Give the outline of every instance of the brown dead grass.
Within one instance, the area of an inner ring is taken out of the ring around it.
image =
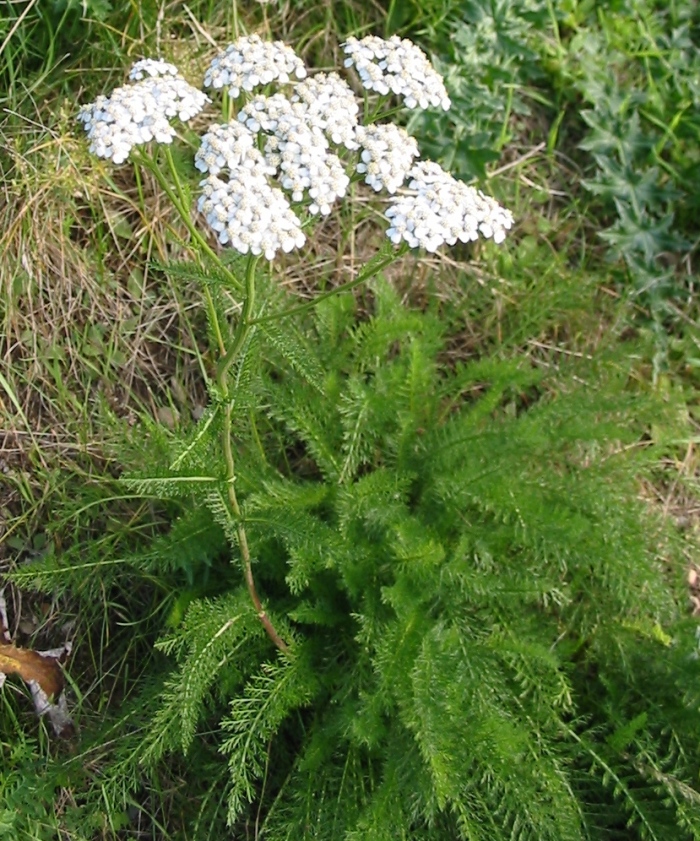
[[[197,329],[202,321],[194,316],[191,290],[174,288],[167,278],[150,270],[151,261],[179,257],[185,253],[169,230],[174,220],[151,185],[144,184],[144,201],[140,203],[131,174],[118,172],[111,188],[105,185],[105,168],[87,159],[83,142],[66,131],[37,132],[38,139],[16,138],[10,151],[13,179],[5,182],[0,211],[0,302],[0,371],[4,387],[0,391],[0,463],[5,479],[0,490],[0,537],[27,506],[41,508],[42,487],[53,469],[70,470],[102,451],[100,416],[107,408],[124,419],[141,410],[153,411],[171,399],[173,377],[179,383],[178,395],[190,393],[193,403],[202,400]]]

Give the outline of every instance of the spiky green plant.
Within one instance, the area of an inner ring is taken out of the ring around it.
[[[656,450],[639,438],[660,410],[655,400],[630,389],[623,355],[580,364],[548,380],[526,363],[489,357],[448,370],[439,362],[446,331],[436,307],[425,314],[406,310],[386,282],[373,286],[373,315],[358,321],[351,300],[331,299],[319,304],[313,325],[274,341],[255,329],[242,357],[233,416],[240,517],[228,509],[220,410],[213,410],[168,456],[175,470],[151,466],[128,480],[135,491],[180,500],[187,512],[147,553],[132,557],[133,567],[165,576],[178,567],[189,607],[157,645],[174,663],[160,690],[147,692],[135,706],[141,725],[122,738],[100,785],[114,797],[128,779],[133,787],[178,756],[189,756],[192,775],[200,762],[213,782],[194,823],[203,839],[226,821],[268,839],[631,839],[699,838],[697,644],[692,627],[682,625],[673,595],[674,541],[638,494],[638,479],[655,463]],[[266,635],[244,585],[227,568],[241,563],[241,522],[261,598],[286,648],[280,652]],[[258,280],[261,308],[268,283]]]

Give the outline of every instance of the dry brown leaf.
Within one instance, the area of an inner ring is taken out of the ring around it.
[[[29,687],[37,716],[47,716],[57,736],[68,737],[74,733],[74,727],[69,712],[64,688],[65,682],[61,665],[70,654],[71,645],[68,641],[62,647],[45,651],[37,651],[16,646],[12,641],[8,626],[6,602],[4,596],[4,592],[0,589],[0,688],[3,688],[7,675],[18,675]]]
[[[26,682],[35,681],[41,688],[48,698],[55,697],[62,691],[64,684],[63,674],[57,658],[52,656],[45,656],[35,651],[17,647],[13,644],[0,642],[0,671],[6,675],[15,674],[19,676]]]

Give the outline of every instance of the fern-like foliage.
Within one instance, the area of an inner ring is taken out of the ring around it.
[[[241,682],[241,667],[247,673],[252,652],[261,648],[254,641],[263,632],[244,592],[238,589],[217,600],[199,600],[191,606],[183,623],[168,637],[161,640],[157,646],[164,652],[176,655],[182,667],[167,683],[162,696],[163,701],[150,734],[142,744],[141,761],[150,762],[160,758],[166,751],[176,748],[186,753],[192,744],[198,722],[202,717],[202,708],[212,686],[216,686],[220,698],[222,691],[230,692],[239,687]]]
[[[408,312],[387,284],[374,286],[375,313],[358,324],[348,300],[323,300],[311,325],[255,330],[255,357],[240,385],[265,408],[252,421],[245,411],[235,416],[236,480],[255,579],[265,607],[290,649],[277,655],[257,618],[242,583],[237,525],[227,504],[220,463],[220,421],[214,408],[185,439],[152,485],[144,472],[134,486],[180,497],[181,482],[191,497],[191,509],[134,564],[160,575],[190,569],[188,603],[157,647],[174,663],[157,696],[143,697],[151,722],[138,761],[154,773],[167,754],[201,757],[200,742],[219,750],[217,793],[235,833],[251,832],[270,841],[429,839],[591,841],[700,839],[698,812],[698,650],[693,628],[679,620],[673,536],[639,497],[639,478],[654,465],[659,453],[643,436],[660,411],[674,411],[630,387],[624,359],[575,360],[576,367],[546,378],[522,360],[486,359],[447,369],[439,364],[444,327],[436,313]],[[195,590],[205,569],[219,591],[206,597]],[[192,823],[205,838],[215,818]]]
[[[308,705],[315,694],[318,681],[312,662],[305,658],[303,648],[294,657],[277,664],[263,664],[260,673],[253,676],[240,695],[231,701],[229,714],[221,724],[226,735],[221,750],[229,756],[229,766],[231,777],[231,788],[229,796],[229,821],[235,821],[248,804],[256,798],[256,788],[255,783],[263,777],[268,762],[270,741],[278,732],[281,726],[296,709]]]

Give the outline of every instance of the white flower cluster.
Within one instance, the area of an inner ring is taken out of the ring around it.
[[[359,146],[355,136],[359,107],[352,91],[336,74],[319,74],[295,85],[290,98],[280,93],[269,96],[255,95],[238,114],[238,119],[253,131],[276,132],[280,119],[293,115],[299,120],[305,121],[310,128],[321,130],[333,143],[357,150]]]
[[[276,132],[281,119],[295,115],[300,119],[304,113],[303,107],[290,101],[286,96],[280,93],[269,96],[255,95],[237,115],[238,120],[246,126],[251,132]]]
[[[129,79],[133,81],[139,81],[147,77],[155,77],[172,76],[176,77],[180,75],[177,67],[163,60],[158,60],[146,58],[138,61],[133,65],[129,74]]]
[[[200,112],[209,99],[205,94],[190,85],[182,77],[168,75],[149,77],[130,85],[115,89],[109,97],[99,96],[95,102],[81,108],[77,119],[83,124],[90,141],[89,150],[98,157],[110,159],[117,164],[123,163],[134,146],[154,140],[161,143],[171,143],[176,132],[169,120],[176,117],[185,123]]]
[[[264,131],[270,134],[264,148],[265,160],[279,171],[282,187],[290,192],[294,201],[302,201],[306,190],[312,201],[308,208],[310,213],[328,215],[335,200],[345,195],[350,181],[338,156],[329,151],[329,143],[316,119],[310,116],[309,108],[302,102],[292,102],[279,93],[270,97],[256,96],[237,116],[250,131]]]
[[[202,139],[201,145],[195,156],[195,166],[201,171],[210,174],[200,185],[203,189],[198,202],[198,207],[223,244],[229,244],[241,253],[263,254],[271,260],[279,249],[287,252],[304,244],[305,239],[299,219],[295,216],[282,192],[269,184],[268,177],[276,174],[276,168],[268,163],[256,146],[254,133],[240,122],[211,126]],[[226,181],[216,176],[226,171]]]
[[[259,86],[268,84],[276,80],[282,83],[289,83],[292,76],[299,80],[306,77],[307,73],[303,63],[290,47],[279,41],[270,42],[264,41],[256,34],[239,38],[222,53],[213,59],[204,76],[204,86],[218,89],[227,87],[229,95],[234,98],[240,95],[241,90],[248,92]]]
[[[257,34],[240,38],[210,63],[203,85],[217,89],[226,88],[233,98],[274,81],[292,86],[288,94],[254,95],[238,113],[236,122],[209,127],[195,156],[195,167],[206,175],[198,205],[220,241],[241,252],[273,258],[279,250],[288,252],[306,242],[299,221],[283,192],[269,182],[274,176],[295,203],[305,201],[311,214],[329,215],[334,201],[346,195],[350,179],[340,158],[330,150],[331,144],[360,152],[356,170],[373,190],[394,194],[410,178],[410,191],[403,192],[385,213],[391,224],[387,234],[391,241],[434,251],[443,243],[466,242],[484,236],[500,244],[513,222],[511,214],[491,198],[453,178],[435,163],[414,163],[419,154],[416,140],[395,124],[358,125],[359,106],[351,87],[335,73],[318,73],[308,79],[304,65],[291,48],[280,42],[264,42]],[[175,135],[172,118],[188,121],[212,100],[183,80],[175,66],[162,60],[143,59],[135,63],[129,75],[132,82],[82,108],[78,118],[84,124],[93,154],[122,164],[135,145],[156,141],[169,144]],[[367,37],[360,40],[351,37],[344,45],[346,67],[355,65],[366,89],[402,96],[408,107],[451,106],[444,85],[422,51],[406,39]]]
[[[336,145],[342,145],[351,150],[357,149],[359,145],[355,135],[358,122],[359,107],[355,95],[349,85],[335,73],[319,73],[296,85],[291,98],[293,102],[303,103],[306,107],[307,118],[322,130]]]
[[[401,39],[395,35],[387,40],[371,35],[359,40],[350,36],[342,47],[348,57],[344,62],[345,68],[354,65],[365,88],[383,95],[391,93],[401,97],[408,108],[426,109],[431,106],[448,110],[451,104],[441,76],[435,70],[421,49],[407,39]]]
[[[303,245],[305,240],[299,220],[292,211],[281,190],[270,186],[264,171],[257,172],[253,169],[234,171],[226,182],[211,174],[201,183],[202,193],[198,201],[198,208],[205,216],[208,222],[217,233],[219,241],[232,247],[243,254],[263,255],[269,260],[273,259],[278,250],[288,252]]]
[[[498,244],[505,239],[506,231],[513,225],[513,218],[510,212],[502,207],[493,199],[484,195],[479,191],[453,178],[437,164],[430,162],[419,162],[411,170],[412,179],[409,186],[415,194],[402,196],[384,214],[392,223],[386,234],[393,243],[398,244],[403,240],[412,248],[421,247],[432,253],[443,243],[454,245],[457,241],[466,242],[476,240],[480,234]]]
[[[350,181],[339,158],[328,150],[328,142],[322,133],[310,129],[301,121],[294,123],[291,119],[285,126],[285,132],[279,131],[268,139],[264,150],[266,160],[280,171],[279,179],[283,188],[290,192],[294,201],[302,201],[306,190],[312,201],[308,207],[310,214],[330,215],[331,206],[337,199],[345,195]]]
[[[362,149],[360,157],[361,161],[356,168],[357,172],[365,174],[365,182],[377,192],[384,189],[390,193],[395,193],[405,180],[413,163],[413,159],[419,156],[417,141],[403,129],[392,124],[380,124],[382,125],[358,126],[356,135]]]
[[[217,175],[225,168],[231,172],[248,169],[265,174],[275,175],[275,167],[266,166],[263,156],[255,146],[255,135],[241,123],[231,123],[223,125],[212,125],[202,139],[200,147],[195,155],[195,167],[202,172]]]

